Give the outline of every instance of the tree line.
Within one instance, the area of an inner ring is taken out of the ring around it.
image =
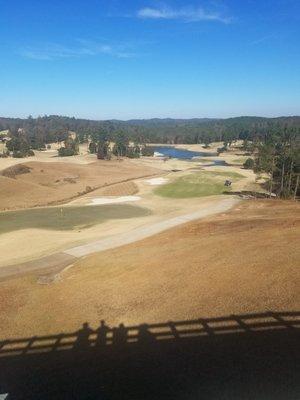
[[[254,148],[256,148],[254,170],[256,172],[266,172],[270,177],[267,183],[270,194],[274,193],[281,198],[295,198],[299,196],[300,188],[299,182],[300,170],[300,142],[299,131],[292,129],[285,129],[281,132],[273,132],[264,136],[264,138],[256,143]]]
[[[62,116],[46,116],[35,118],[29,117],[25,119],[0,118],[0,130],[8,130],[14,135],[21,127],[32,149],[39,148],[53,142],[62,142],[66,140],[70,130],[77,133],[80,142],[85,142],[88,137],[101,131],[113,138],[121,131],[131,142],[144,143],[181,144],[209,143],[217,141],[225,141],[229,142],[239,139],[254,140],[272,132],[281,132],[285,129],[295,128],[299,133],[300,123],[300,117],[265,118],[261,117],[242,117],[223,119],[161,119],[118,121],[119,120],[99,121],[71,118]]]

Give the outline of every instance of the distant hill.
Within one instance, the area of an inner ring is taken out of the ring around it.
[[[207,122],[216,120],[217,119],[203,118],[182,119],[162,118],[155,118],[151,119],[134,119],[126,121],[121,122],[126,123],[132,125],[146,125],[144,126],[151,125],[176,125],[181,124],[179,125],[198,123],[205,123]]]

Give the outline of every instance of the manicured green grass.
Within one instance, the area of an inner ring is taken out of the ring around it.
[[[125,204],[120,205],[105,205],[91,206],[53,207],[14,211],[4,212],[0,213],[0,234],[22,229],[31,228],[58,230],[63,230],[84,229],[111,219],[122,219],[140,217],[151,214],[149,210],[136,206]]]
[[[199,173],[183,176],[168,184],[161,186],[155,190],[155,194],[165,197],[176,198],[182,198],[201,197],[222,194],[225,190],[227,191],[231,189],[224,186],[224,180],[227,179],[234,181],[244,178],[243,175],[233,172],[228,172],[204,171]]]
[[[245,178],[245,176],[239,173],[235,172],[217,171],[204,171],[203,173],[208,175],[209,176],[224,177],[228,179],[230,178],[234,180],[237,180]]]

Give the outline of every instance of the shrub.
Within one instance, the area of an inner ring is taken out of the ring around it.
[[[140,157],[139,153],[129,152],[127,155],[128,158],[139,158]]]
[[[246,169],[253,169],[255,164],[254,160],[251,158],[249,158],[244,162],[243,167]]]
[[[7,150],[6,152],[0,153],[0,158],[5,158],[9,157],[9,153]]]
[[[95,142],[91,142],[89,145],[89,151],[92,155],[93,154],[97,153],[97,144]]]
[[[23,154],[19,151],[13,151],[12,157],[13,156],[15,158],[22,158],[23,156]]]
[[[152,147],[146,146],[144,147],[143,147],[141,151],[143,157],[144,156],[153,156],[154,154],[154,148]]]
[[[99,143],[98,146],[98,148],[96,148],[97,156],[98,159],[101,160],[110,160],[111,158],[110,151],[109,147],[107,143]]]
[[[35,155],[33,151],[34,150],[28,149],[30,150],[20,150],[16,151],[18,150],[13,151],[12,157],[13,156],[15,158],[23,158],[33,156]]]
[[[222,147],[217,149],[218,154],[222,153],[226,151],[227,151],[227,147],[225,146]]]
[[[115,144],[112,151],[115,156],[122,157],[126,156],[127,150],[127,146],[121,143],[117,143],[119,144]]]
[[[32,143],[31,146],[31,148],[35,150],[42,151],[46,150],[46,147],[44,143]]]
[[[58,155],[61,157],[72,156],[77,154],[75,150],[71,148],[60,147],[62,148],[58,149]]]
[[[69,137],[64,141],[64,145],[66,145],[58,150],[59,156],[63,156],[61,157],[67,156],[71,156],[79,154],[79,146],[78,141],[73,139],[70,137]]]
[[[129,148],[127,151],[127,157],[130,158],[139,158],[140,156],[140,151],[139,147],[135,147],[133,148]]]

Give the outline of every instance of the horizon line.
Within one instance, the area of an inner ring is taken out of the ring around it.
[[[26,120],[30,116],[34,119],[49,117],[69,118],[72,119],[93,121],[97,122],[116,121],[122,122],[139,121],[164,120],[187,120],[185,121],[192,120],[223,120],[239,118],[263,118],[267,119],[290,118],[300,118],[300,114],[286,115],[269,116],[261,115],[241,115],[225,117],[140,117],[124,119],[114,118],[115,117],[101,119],[84,117],[76,116],[72,116],[60,114],[46,114],[34,116],[30,113],[27,117],[17,116],[0,116],[0,119],[17,119]]]

